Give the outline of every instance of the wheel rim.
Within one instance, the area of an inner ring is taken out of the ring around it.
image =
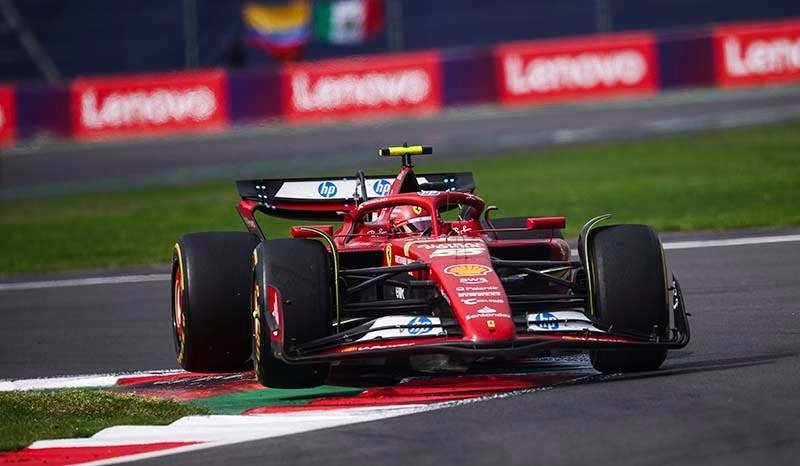
[[[175,267],[173,286],[173,313],[172,318],[174,338],[179,361],[182,359],[184,351],[186,331],[185,330],[185,315],[183,309],[183,279],[180,265]]]
[[[260,365],[261,353],[261,322],[260,291],[258,285],[254,283],[253,296],[253,331],[254,353],[256,366]]]

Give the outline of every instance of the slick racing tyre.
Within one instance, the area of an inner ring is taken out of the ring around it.
[[[277,239],[264,241],[257,247],[254,255],[253,302],[253,347],[255,372],[260,383],[267,387],[282,388],[294,388],[315,387],[323,384],[329,372],[329,364],[288,364],[279,358],[280,353],[307,342],[330,335],[331,329],[333,303],[332,294],[333,278],[329,253],[319,241],[304,239]],[[271,330],[270,325],[277,326],[277,333]]]
[[[184,235],[175,245],[172,270],[172,324],[178,363],[187,371],[200,372],[227,372],[245,370],[251,354],[250,304],[251,264],[252,252],[259,240],[252,233],[234,232],[211,232]]]
[[[545,229],[541,230],[507,231],[494,232],[498,240],[520,240],[537,239],[564,238],[562,230],[558,229]],[[491,223],[493,227],[499,229],[514,228],[526,228],[527,224],[527,217],[508,217],[504,218],[491,219]],[[491,228],[483,219],[481,222],[483,229]]]
[[[593,309],[596,317],[612,327],[612,333],[616,331],[647,338],[655,334],[666,338],[669,327],[669,305],[667,280],[662,247],[658,236],[651,227],[644,225],[614,225],[592,229],[588,244],[589,261],[592,266]],[[631,349],[594,351],[590,353],[591,363],[596,370],[605,373],[648,371],[658,369],[666,358],[667,350]]]

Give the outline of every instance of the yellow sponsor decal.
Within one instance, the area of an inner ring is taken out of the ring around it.
[[[451,275],[459,277],[465,277],[480,276],[488,274],[491,270],[489,267],[479,264],[459,264],[455,265],[452,265],[445,268],[444,272]]]
[[[258,285],[256,285],[253,290],[254,296],[253,324],[254,354],[256,363],[259,363],[261,358],[261,317],[260,294],[260,290]]]
[[[423,211],[422,207],[418,206],[412,206],[412,211],[417,215],[421,215]]]
[[[386,265],[392,265],[392,245],[388,243],[385,247],[385,253]]]
[[[493,320],[487,320],[486,323],[488,328],[491,329],[495,329],[495,321]]]

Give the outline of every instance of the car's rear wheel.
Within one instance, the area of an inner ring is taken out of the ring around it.
[[[288,364],[279,357],[279,353],[308,342],[331,334],[331,321],[333,276],[330,264],[330,254],[319,241],[304,239],[276,239],[262,242],[256,249],[254,256],[253,301],[253,325],[254,363],[256,375],[262,385],[277,388],[302,388],[322,385],[327,377],[330,364]]]
[[[666,337],[669,330],[669,304],[666,272],[662,247],[658,236],[651,227],[644,225],[615,225],[598,228],[592,231],[588,244],[589,259],[592,269],[593,312],[600,320],[612,326],[612,330],[640,336],[646,338],[652,335]],[[596,350],[590,353],[591,361],[594,368],[603,373],[648,371],[658,369],[666,358],[667,351],[663,349]]]
[[[178,364],[186,370],[197,372],[224,372],[245,370],[251,355],[250,307],[251,259],[252,252],[259,240],[254,234],[238,232],[210,232],[188,234],[179,239],[174,248],[172,272],[172,325]]]

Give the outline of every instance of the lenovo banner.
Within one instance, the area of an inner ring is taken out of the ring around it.
[[[714,29],[714,57],[716,80],[717,84],[723,86],[734,86],[795,81],[800,81],[800,20],[767,23],[721,26]]]
[[[224,127],[227,123],[227,94],[225,74],[221,71],[194,72],[128,76],[124,77],[79,79],[73,82],[71,90],[72,133],[79,138],[93,138],[115,136],[129,136],[214,129]]]
[[[16,126],[16,109],[14,88],[6,86],[0,86],[0,147],[7,146],[13,144],[15,140]]]
[[[316,119],[436,111],[441,107],[440,59],[437,53],[416,53],[324,61],[313,63],[290,65],[284,69],[282,79],[283,116],[292,120]]]
[[[653,93],[657,88],[658,71],[654,38],[648,34],[625,34],[610,36],[598,36],[507,44],[498,46],[494,52],[499,100],[509,104],[572,100],[628,94]]]

